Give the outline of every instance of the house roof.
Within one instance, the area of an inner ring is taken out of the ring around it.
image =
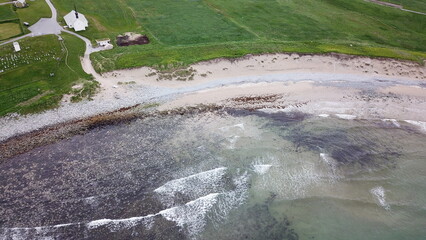
[[[64,16],[64,19],[68,26],[69,25],[74,25],[74,23],[78,20],[79,20],[86,26],[88,26],[88,22],[84,15],[80,13],[78,13],[78,17],[77,19],[75,10],[72,10],[71,12]]]
[[[74,23],[74,25],[73,26],[75,31],[81,31],[86,29],[86,25],[81,19],[77,19]]]

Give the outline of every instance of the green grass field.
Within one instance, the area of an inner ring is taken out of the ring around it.
[[[19,41],[22,49],[20,53],[14,53],[11,43],[0,47],[0,87],[0,116],[12,112],[18,112],[22,114],[36,112],[58,106],[60,100],[63,94],[67,93],[71,90],[71,86],[77,81],[89,80],[90,76],[83,71],[80,62],[79,57],[83,55],[84,49],[84,42],[73,36],[66,34],[62,34],[64,41],[62,44],[55,35],[50,35],[26,39]],[[52,72],[55,76],[50,76]]]
[[[13,10],[12,4],[9,4],[5,5],[0,5],[0,22],[6,21],[9,20],[13,20],[18,18],[16,14]]]
[[[60,15],[63,16],[65,15],[74,9],[74,3],[76,4],[77,10],[85,15],[89,22],[90,26],[85,32],[78,32],[92,40],[101,38],[110,37],[115,38],[116,35],[127,31],[143,31],[140,25],[136,20],[134,14],[130,8],[128,8],[124,0],[114,0],[104,1],[100,4],[99,0],[76,0],[72,1],[66,0],[52,0]],[[62,18],[59,18],[63,25],[66,25]]]
[[[0,41],[8,39],[22,34],[22,31],[19,19],[11,4],[6,4],[8,5],[0,5]]]
[[[93,53],[92,57],[96,68],[100,72],[145,65],[152,66],[186,65],[197,61],[220,57],[236,57],[249,53],[282,52],[289,51],[311,53],[323,53],[334,52],[381,57],[390,57],[420,61],[425,58],[426,46],[426,16],[409,13],[359,0],[306,0],[302,2],[295,0],[159,0],[155,1],[143,0],[111,0],[100,6],[96,5],[97,0],[75,0],[78,9],[89,18],[89,30],[81,33],[93,40],[102,37],[109,37],[114,39],[117,34],[129,31],[147,34],[151,40],[150,44],[143,46],[119,47],[106,52]],[[63,15],[73,8],[72,2],[64,0],[53,0]],[[419,0],[411,2],[416,6],[421,6],[423,2]]]
[[[22,34],[21,25],[20,27],[19,21],[17,22],[10,22],[0,23],[0,40],[12,38],[12,37],[17,36]]]
[[[27,22],[31,25],[35,23],[41,18],[50,18],[51,16],[51,11],[47,4],[44,0],[36,0],[34,1],[26,1],[29,5],[29,7],[25,8],[19,8],[17,9],[17,13],[22,23],[23,22]]]
[[[423,12],[426,13],[426,1],[422,0],[381,0],[383,1],[397,4],[401,5],[406,9]]]

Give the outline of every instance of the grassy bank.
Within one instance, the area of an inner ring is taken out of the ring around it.
[[[295,52],[302,53],[322,54],[331,53],[341,53],[354,55],[403,59],[420,62],[426,58],[426,53],[422,52],[409,51],[395,48],[354,44],[332,44],[313,42],[239,42],[237,43],[211,44],[195,46],[163,47],[158,46],[150,48],[145,48],[144,46],[132,47],[133,52],[126,52],[122,54],[118,51],[108,51],[92,54],[91,58],[96,71],[101,72],[107,72],[116,69],[134,68],[140,66],[150,66],[159,69],[174,67],[184,66],[201,61],[224,57],[227,58],[235,58],[250,54]]]
[[[0,116],[12,112],[17,112],[22,114],[36,112],[58,106],[63,94],[70,92],[73,83],[80,80],[84,81],[92,78],[84,72],[79,59],[84,53],[84,42],[73,36],[66,34],[62,34],[64,41],[59,41],[55,35],[49,35],[25,39],[20,41],[22,51],[18,53],[14,53],[10,43],[0,47],[0,55],[2,59],[0,66],[2,72],[0,75]]]
[[[89,30],[80,33],[93,40],[102,37],[114,38],[118,34],[128,31],[147,34],[151,40],[150,44],[142,46],[118,47],[106,52],[93,53],[96,70],[101,72],[145,65],[151,66],[168,65],[185,65],[198,61],[221,57],[236,57],[251,53],[292,52],[315,53],[327,53],[332,52],[379,57],[388,57],[418,61],[425,59],[426,45],[426,16],[401,11],[397,9],[381,6],[360,0],[349,1],[345,0],[306,0],[302,2],[294,0],[208,0],[199,1],[181,0],[111,0],[100,6],[96,4],[96,0],[75,0],[78,9],[89,18]],[[73,8],[72,2],[64,0],[53,0],[63,16]],[[416,6],[422,6],[421,1],[416,1]]]

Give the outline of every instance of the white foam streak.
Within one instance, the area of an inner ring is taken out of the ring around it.
[[[151,215],[153,214],[145,216],[128,218],[124,219],[105,219],[95,220],[88,223],[86,225],[89,229],[93,229],[96,228],[103,226],[107,226],[110,231],[115,232],[119,230],[124,228],[128,229],[138,225],[142,224],[149,229],[152,226],[153,220],[154,215]]]
[[[371,189],[370,192],[375,198],[375,199],[379,205],[383,207],[384,209],[389,210],[390,210],[390,206],[386,201],[386,197],[385,190],[382,186],[378,186]]]
[[[182,206],[167,209],[160,212],[159,213],[168,220],[176,222],[177,226],[182,228],[186,227],[189,233],[190,237],[194,237],[203,230],[206,224],[206,215],[212,208],[217,201],[218,193],[213,193],[208,195],[189,202]]]
[[[334,115],[341,119],[351,120],[356,119],[356,116],[355,115],[345,114],[336,114]]]
[[[337,164],[328,154],[324,153],[320,153],[320,157],[324,163],[326,163],[328,165],[333,176],[333,178],[337,178]]]
[[[331,115],[327,114],[320,114],[318,116],[323,118],[327,118]]]
[[[235,149],[236,142],[237,142],[240,137],[241,136],[233,136],[229,138],[228,137],[229,145],[226,147],[229,149]]]
[[[420,129],[421,130],[424,132],[426,132],[426,122],[419,121],[409,120],[405,120],[405,122],[406,122],[413,125],[418,126]]]
[[[218,129],[224,132],[226,132],[232,129],[238,129],[244,131],[245,129],[244,123],[241,123],[237,124],[230,126],[221,127]]]
[[[166,183],[162,186],[153,191],[160,195],[160,199],[162,203],[168,206],[174,206],[174,197],[176,193],[181,193],[192,198],[197,198],[205,195],[221,187],[223,183],[222,180],[223,175],[226,173],[227,167],[222,167],[211,170],[199,173],[182,178],[177,179],[170,181]]]
[[[395,126],[399,128],[401,127],[401,126],[397,120],[395,119],[382,119],[382,121],[386,122],[390,122]]]
[[[174,222],[181,228],[187,230],[190,238],[195,238],[204,228],[207,223],[208,216],[215,222],[221,222],[229,213],[232,209],[237,207],[245,202],[248,196],[248,174],[246,173],[233,179],[233,183],[234,189],[230,191],[224,191],[223,181],[222,177],[226,172],[227,168],[222,167],[168,182],[154,191],[163,196],[174,197],[175,193],[180,192],[194,196],[206,191],[208,193],[185,204],[168,208],[157,213],[148,215],[121,219],[100,219],[87,222],[81,222],[29,228],[8,228],[4,229],[1,237],[21,239],[31,237],[36,230],[37,235],[46,237],[55,235],[57,228],[79,225],[86,226],[89,231],[101,227],[105,227],[112,232],[116,232],[125,229],[129,229],[142,224],[146,229],[150,229],[155,223],[155,217],[161,216],[170,221]],[[211,192],[216,187],[222,192]],[[268,165],[262,165],[269,167]]]
[[[268,172],[269,170],[272,166],[272,165],[267,164],[264,164],[260,165],[253,165],[253,171],[260,175],[262,175]]]
[[[245,202],[248,197],[248,181],[249,177],[247,173],[244,174],[232,180],[235,187],[233,191],[222,193],[218,200],[217,207],[213,209],[214,213],[212,216],[213,224],[218,225],[224,221],[231,210],[241,205]]]

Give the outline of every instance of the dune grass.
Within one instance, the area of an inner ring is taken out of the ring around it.
[[[68,93],[71,89],[72,84],[79,80],[90,80],[91,76],[87,75],[82,69],[79,57],[83,55],[84,51],[84,42],[73,36],[66,34],[62,34],[64,41],[64,45],[53,35],[49,35],[21,40],[20,43],[22,51],[18,53],[13,53],[10,45],[0,46],[0,55],[3,60],[7,58],[7,66],[2,65],[4,72],[0,74],[0,116],[12,112],[17,112],[23,114],[37,112],[54,107],[58,106],[63,94]]]

